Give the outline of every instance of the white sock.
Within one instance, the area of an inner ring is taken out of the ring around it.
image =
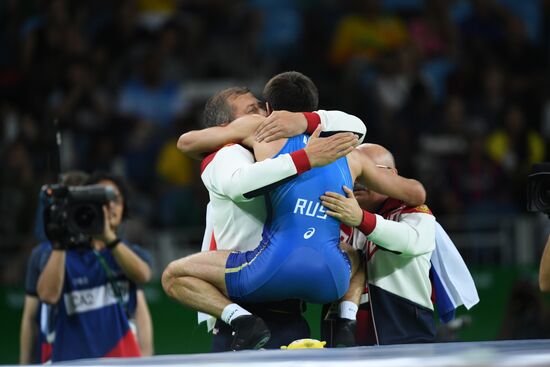
[[[251,313],[244,309],[240,306],[237,304],[233,303],[228,305],[223,309],[221,317],[222,321],[230,325],[232,321],[236,318],[240,316],[247,315],[251,315]]]
[[[350,301],[341,301],[339,305],[339,316],[340,318],[344,318],[352,320],[356,320],[356,316],[358,309],[358,305]]]

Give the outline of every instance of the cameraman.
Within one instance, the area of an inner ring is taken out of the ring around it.
[[[116,232],[127,212],[126,191],[125,186],[119,178],[105,173],[94,173],[86,183],[112,187],[116,195],[116,199],[103,206],[104,220],[104,232],[92,237],[89,247],[67,247],[67,244],[55,241],[43,251],[40,263],[41,272],[37,286],[37,292],[41,301],[56,306],[56,313],[53,325],[55,336],[52,349],[52,362],[58,361],[99,357],[136,357],[141,355],[138,343],[131,329],[129,318],[135,314],[137,294],[137,284],[144,283],[150,279],[151,273],[149,256],[137,246],[129,246],[118,237]]]
[[[48,307],[43,307],[37,295],[36,286],[40,272],[38,263],[43,246],[47,246],[47,239],[45,239],[44,227],[42,217],[43,207],[42,194],[38,204],[35,228],[35,236],[41,241],[33,250],[29,258],[26,270],[25,287],[25,296],[21,320],[20,335],[20,364],[28,364],[44,362],[50,358],[46,349],[47,341],[46,330],[42,333],[40,326],[41,313],[45,315],[48,311]],[[60,175],[60,184],[67,186],[82,186],[89,179],[89,175],[82,171],[75,170],[64,173]]]

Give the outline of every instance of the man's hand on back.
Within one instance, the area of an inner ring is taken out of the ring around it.
[[[319,125],[310,138],[307,145],[304,149],[310,162],[311,167],[321,167],[333,162],[351,152],[359,142],[356,135],[352,133],[340,133],[324,138],[319,137],[322,127]]]
[[[327,192],[320,197],[323,206],[328,209],[326,213],[330,216],[351,227],[356,227],[360,225],[363,218],[363,211],[359,205],[354,195],[353,191],[345,186],[343,186],[346,196],[333,192]]]
[[[255,132],[256,140],[260,142],[265,141],[266,143],[283,138],[289,138],[304,133],[307,128],[307,120],[303,113],[298,113],[281,110],[277,111],[273,111],[258,127]]]

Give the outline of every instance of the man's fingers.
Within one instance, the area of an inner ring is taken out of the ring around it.
[[[326,210],[326,214],[337,219],[341,219],[342,217],[339,213],[328,210],[327,212]]]
[[[358,142],[357,138],[354,134],[344,133],[339,133],[329,138],[328,142],[329,142],[331,147],[338,147],[341,149],[346,149],[350,146],[354,147],[356,146]]]
[[[265,140],[265,142],[269,142],[280,139],[285,137],[285,136],[284,132],[276,129],[275,130],[267,134],[263,140]]]
[[[276,127],[275,125],[271,125],[271,126],[266,127],[262,132],[257,135],[256,136],[256,140],[260,142],[273,134]]]
[[[343,133],[338,133],[334,135],[331,136],[330,139],[341,141],[349,141],[356,140],[357,138],[355,134],[347,132]]]
[[[266,129],[272,125],[277,118],[277,116],[272,113],[267,117],[264,120],[258,127],[256,130],[255,134],[257,137],[263,134],[265,134]]]
[[[258,139],[259,142],[265,141],[263,142],[268,143],[275,140],[279,139],[279,136],[276,134],[272,135],[269,135],[264,138],[266,139],[262,138]]]
[[[353,146],[343,147],[338,148],[340,149],[336,154],[338,158],[340,158],[347,155],[352,152],[355,148],[355,146],[351,145]]]
[[[353,190],[352,190],[346,186],[344,184],[343,189],[346,193],[349,199],[350,198],[354,198],[354,195]]]
[[[354,146],[351,146],[346,149],[340,152],[342,153],[341,156],[345,156],[352,152],[355,148]]]
[[[323,206],[331,210],[336,211],[338,210],[338,206],[335,204],[331,202],[326,200],[322,200],[321,202]]]
[[[323,198],[329,198],[340,201],[342,201],[346,198],[344,196],[338,193],[334,192],[325,192],[325,194],[320,197]]]
[[[312,134],[310,138],[310,139],[313,138],[317,138],[319,137],[322,130],[322,126],[319,124],[315,130]]]
[[[274,123],[270,125],[265,127],[261,133],[257,136],[257,140],[260,141],[268,139],[275,140],[281,137],[283,137],[284,133],[284,132],[281,127],[278,123]],[[274,139],[272,135],[278,134],[278,137]]]
[[[109,209],[108,205],[103,205],[102,210],[103,208],[104,220],[104,226],[110,225],[111,219],[111,213]]]

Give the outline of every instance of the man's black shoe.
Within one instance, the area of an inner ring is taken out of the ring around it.
[[[259,349],[265,345],[269,341],[271,334],[265,322],[260,318],[254,315],[243,315],[245,316],[240,316],[232,321],[231,325],[234,330],[234,335],[231,347],[232,350],[254,349]]]
[[[356,330],[356,320],[352,320],[344,318],[337,318],[333,324],[333,341],[332,345],[335,347],[349,347],[356,346],[355,332]]]

